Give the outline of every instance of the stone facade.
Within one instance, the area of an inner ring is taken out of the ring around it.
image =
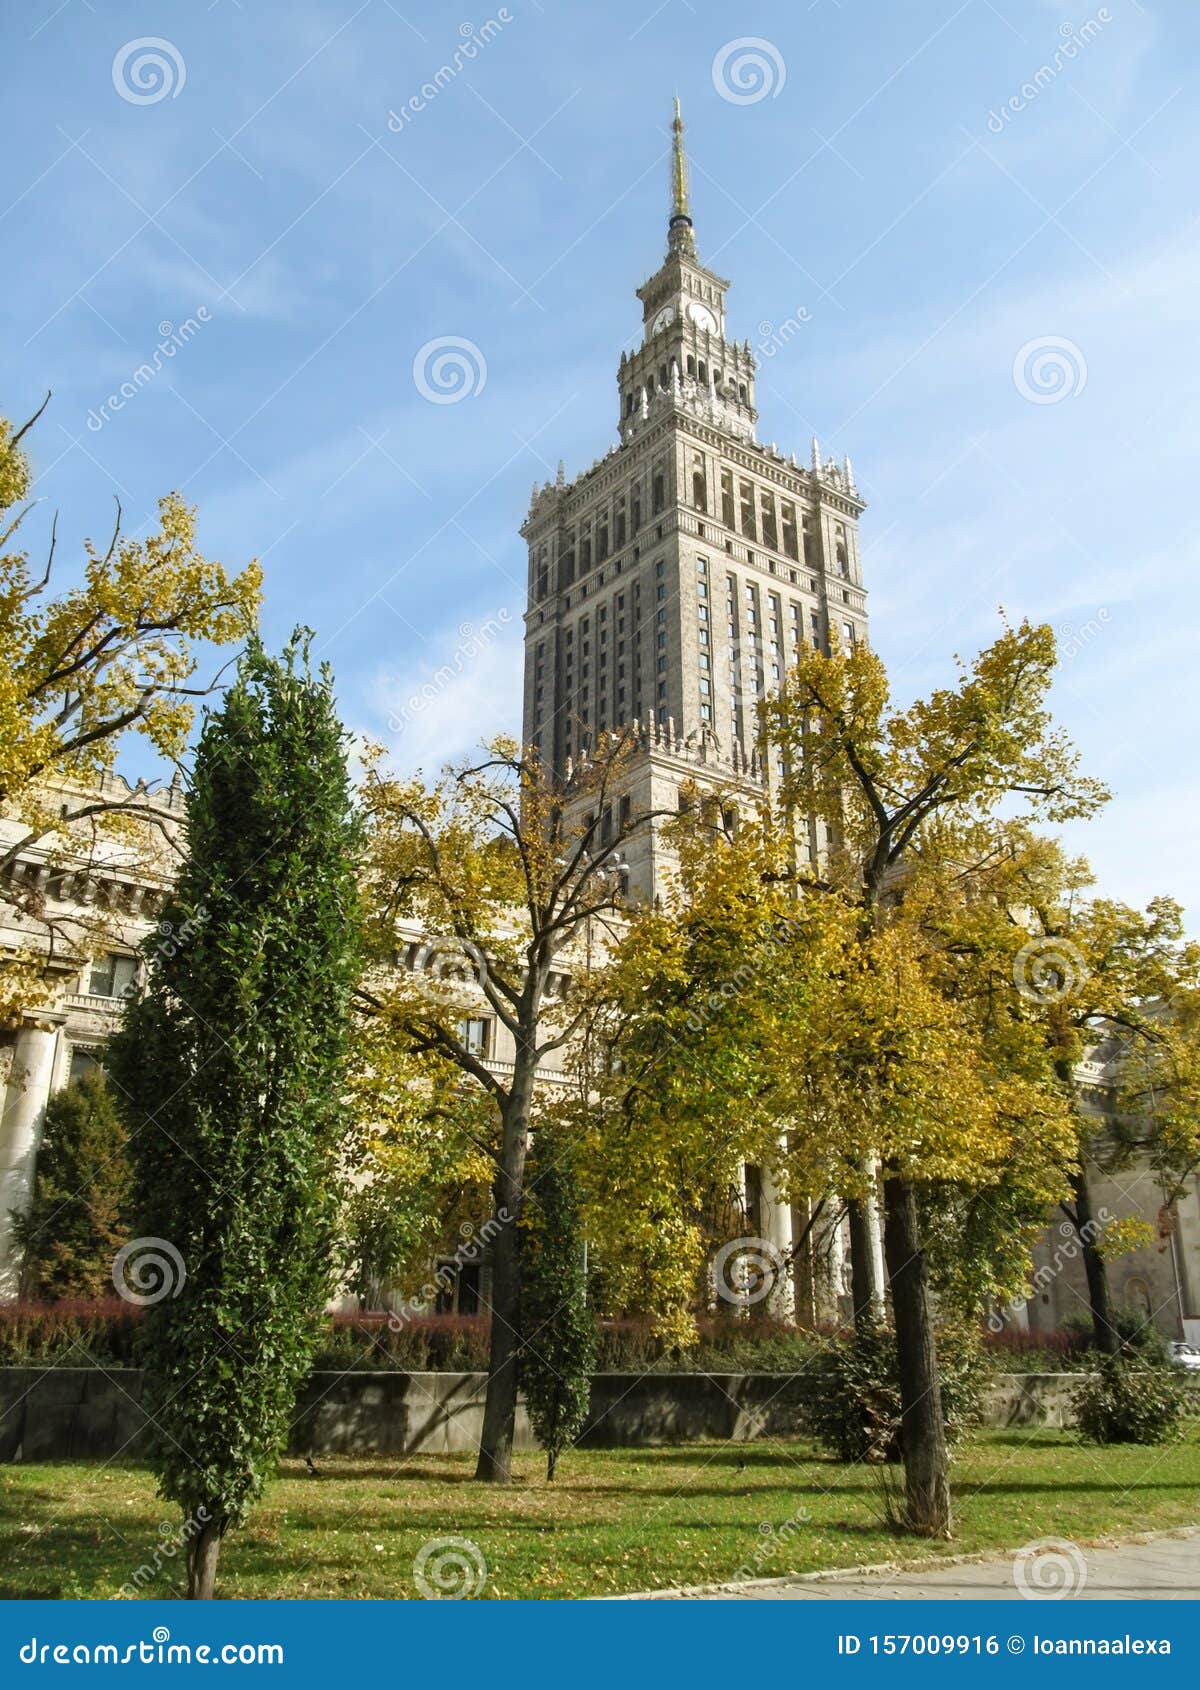
[[[23,844],[25,830],[17,820],[0,818],[0,967],[24,958],[37,962],[42,985],[16,1023],[0,1030],[0,1078],[4,1082],[0,1140],[0,1298],[16,1295],[19,1264],[12,1240],[12,1215],[28,1207],[47,1104],[52,1093],[95,1062],[130,993],[138,989],[143,971],[137,951],[158,929],[171,878],[183,816],[183,790],[177,783],[154,793],[132,788],[117,775],[85,790],[62,783],[54,792],[60,813],[67,818],[89,809],[97,800],[121,807],[129,821],[125,838],[91,837],[90,818],[65,824],[64,832]]]

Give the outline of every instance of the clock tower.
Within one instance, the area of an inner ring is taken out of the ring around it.
[[[753,440],[755,419],[753,387],[755,366],[748,347],[725,340],[725,296],[730,283],[699,263],[689,205],[687,166],[679,104],[676,99],[673,126],[672,167],[672,210],[668,226],[668,250],[663,265],[636,293],[643,306],[644,342],[632,358],[624,360],[619,377],[622,394],[621,439],[627,439],[636,431],[644,392],[647,400],[670,384],[678,398],[743,438]]]
[[[639,748],[611,816],[596,818],[602,834],[630,812],[675,810],[691,788],[710,795],[732,822],[739,803],[768,799],[783,771],[756,751],[757,703],[774,689],[804,644],[853,643],[866,637],[866,605],[860,570],[858,520],[862,510],[849,462],[825,461],[815,440],[806,466],[756,439],[755,362],[749,343],[727,337],[726,280],[700,263],[691,212],[682,120],[676,100],[670,159],[671,202],[665,259],[637,292],[644,320],[641,345],[618,364],[619,442],[578,477],[535,486],[522,532],[529,549],[523,737],[565,785],[605,733],[635,731]],[[660,828],[637,833],[627,855],[632,894],[654,896],[671,862]],[[816,818],[798,818],[800,854],[816,859],[827,843]]]

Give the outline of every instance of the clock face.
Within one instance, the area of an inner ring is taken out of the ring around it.
[[[673,306],[668,305],[664,307],[656,314],[651,326],[651,334],[655,335],[668,326],[675,320],[675,311]]]
[[[719,328],[717,317],[706,305],[696,301],[691,301],[687,308],[689,318],[697,328],[712,334],[717,333]]]

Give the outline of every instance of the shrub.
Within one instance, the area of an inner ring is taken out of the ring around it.
[[[102,1302],[68,1298],[54,1303],[0,1303],[0,1366],[71,1366],[136,1367],[135,1347],[142,1309],[114,1298]]]
[[[894,1332],[877,1324],[861,1333],[848,1333],[832,1339],[806,1369],[811,1385],[804,1412],[805,1425],[818,1442],[842,1461],[899,1461],[903,1453],[900,1401]],[[936,1336],[946,1436],[952,1442],[979,1419],[987,1370],[975,1334],[948,1327]]]
[[[1069,1326],[1054,1332],[1041,1332],[1007,1327],[998,1333],[984,1329],[982,1335],[983,1352],[998,1370],[1021,1372],[1052,1372],[1073,1371],[1088,1365],[1090,1344],[1090,1323],[1086,1332],[1080,1332]]]
[[[402,1371],[476,1371],[487,1367],[490,1321],[485,1315],[423,1315],[390,1324],[387,1313],[340,1313],[331,1317],[323,1331],[312,1363],[315,1371],[378,1369]]]
[[[93,1069],[50,1098],[38,1154],[32,1202],[29,1211],[18,1218],[14,1231],[22,1253],[21,1294],[32,1299],[97,1298],[113,1291],[113,1261],[128,1236],[131,1178],[126,1129],[101,1071]]]
[[[519,1375],[533,1432],[547,1456],[547,1480],[554,1480],[559,1455],[576,1439],[585,1423],[596,1351],[595,1321],[587,1301],[586,1254],[579,1218],[577,1187],[569,1157],[551,1140],[542,1139],[530,1162],[520,1234],[521,1283]]]
[[[1094,1372],[1075,1391],[1072,1402],[1080,1435],[1087,1441],[1102,1444],[1124,1443],[1155,1444],[1166,1442],[1177,1434],[1190,1397],[1185,1383],[1163,1366],[1150,1365],[1127,1356],[1104,1356],[1097,1359]]]

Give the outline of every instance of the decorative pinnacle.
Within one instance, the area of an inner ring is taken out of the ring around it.
[[[684,131],[679,99],[676,95],[674,103],[673,134],[671,169],[671,216],[669,222],[668,248],[672,252],[682,252],[692,255],[696,254],[692,220],[689,207],[688,169],[683,137]]]

